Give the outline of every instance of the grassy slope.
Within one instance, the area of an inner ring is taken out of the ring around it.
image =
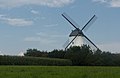
[[[120,67],[80,67],[64,66],[59,66],[61,67],[53,66],[0,66],[0,78],[120,78]]]

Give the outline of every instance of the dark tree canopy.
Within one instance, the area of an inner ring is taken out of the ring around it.
[[[48,55],[49,54],[45,51],[41,51],[36,49],[28,49],[26,53],[23,55],[27,56],[40,57],[47,57]]]
[[[109,52],[105,52],[100,50],[96,50],[96,51],[91,49],[89,46],[85,45],[84,45],[80,47],[79,46],[75,46],[71,47],[66,50],[58,50],[56,49],[50,52],[37,50],[38,49],[28,49],[26,53],[25,52],[25,56],[40,57],[54,58],[67,59],[71,60],[73,65],[82,66],[120,66],[120,54],[116,54]]]

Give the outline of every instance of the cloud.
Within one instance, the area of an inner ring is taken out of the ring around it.
[[[108,1],[105,0],[92,0],[95,2],[102,2],[103,3]]]
[[[25,41],[34,42],[38,42],[45,45],[46,43],[47,45],[50,44],[56,43],[56,41],[54,37],[53,37],[49,34],[42,32],[38,33],[36,33],[36,36],[32,37],[27,37],[23,40]]]
[[[110,4],[111,4],[112,7],[120,7],[120,0],[112,0]]]
[[[50,34],[41,32],[39,33],[35,34],[41,37],[48,38],[65,38],[67,36],[65,35],[60,35],[56,34],[58,35],[52,34]]]
[[[33,21],[31,21],[19,18],[11,18],[7,17],[4,15],[0,15],[0,21],[10,25],[13,26],[29,26],[33,24]]]
[[[115,43],[111,43],[98,45],[99,46],[101,50],[105,51],[109,51],[113,53],[120,53],[120,42],[113,42]]]
[[[24,56],[24,52],[21,52],[17,55],[20,56]]]
[[[69,4],[74,2],[74,0],[9,0],[11,1],[7,0],[0,0],[0,7],[3,8],[9,8],[18,7],[26,5],[36,5],[40,6],[38,5],[42,6],[55,7],[61,7]]]
[[[46,25],[43,26],[47,27],[55,27],[59,25],[57,24],[50,24]]]
[[[0,50],[0,55],[5,55],[1,52]]]
[[[8,23],[9,25],[16,26],[29,26],[33,24],[33,23],[34,22],[30,21],[24,19],[12,18],[8,18],[5,20],[7,24]]]
[[[0,14],[0,18],[4,17],[5,15]]]
[[[26,42],[30,44],[32,44],[36,46],[36,45],[40,46],[38,47],[42,49],[42,50],[46,50],[50,51],[54,49],[60,49],[63,43],[59,40],[57,39],[59,38],[52,37],[54,38],[49,37],[35,36],[33,37],[27,37],[23,40]]]
[[[120,7],[120,0],[92,0],[95,2],[99,2],[104,3],[110,5],[110,7]]]
[[[29,42],[39,42],[41,44],[49,46],[47,45],[51,45],[55,44],[53,45],[57,44],[58,46],[59,40],[59,39],[67,37],[64,35],[55,35],[47,33],[41,32],[40,33],[36,33],[36,36],[32,37],[27,37],[23,40]]]
[[[39,12],[35,10],[31,10],[31,13],[36,15],[41,14]]]
[[[48,44],[46,45],[52,44],[57,42],[53,39],[51,39],[40,37],[36,37],[38,36],[34,37],[28,37],[24,39],[24,41],[33,42],[40,42],[40,43],[45,45]]]

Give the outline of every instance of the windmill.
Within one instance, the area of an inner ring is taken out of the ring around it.
[[[66,13],[63,13],[62,16],[76,29],[72,31],[69,36],[69,40],[66,42],[68,42],[66,46],[65,45],[65,50],[70,47],[73,46],[81,46],[88,43],[85,42],[85,39],[91,44],[98,50],[100,49],[83,33],[83,30],[86,30],[96,19],[97,18],[95,14],[85,25],[84,25],[82,29],[78,28],[79,25],[72,20]]]

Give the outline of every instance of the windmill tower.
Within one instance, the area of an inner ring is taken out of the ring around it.
[[[65,50],[70,47],[72,46],[76,46],[89,45],[89,47],[91,43],[96,49],[100,49],[86,36],[83,32],[83,30],[87,29],[96,19],[97,18],[95,14],[85,25],[84,25],[82,29],[78,28],[79,25],[72,20],[66,13],[63,13],[62,16],[72,25],[75,29],[70,33],[68,43],[65,47]],[[86,42],[87,39],[88,42]],[[88,44],[89,41],[90,44]]]

